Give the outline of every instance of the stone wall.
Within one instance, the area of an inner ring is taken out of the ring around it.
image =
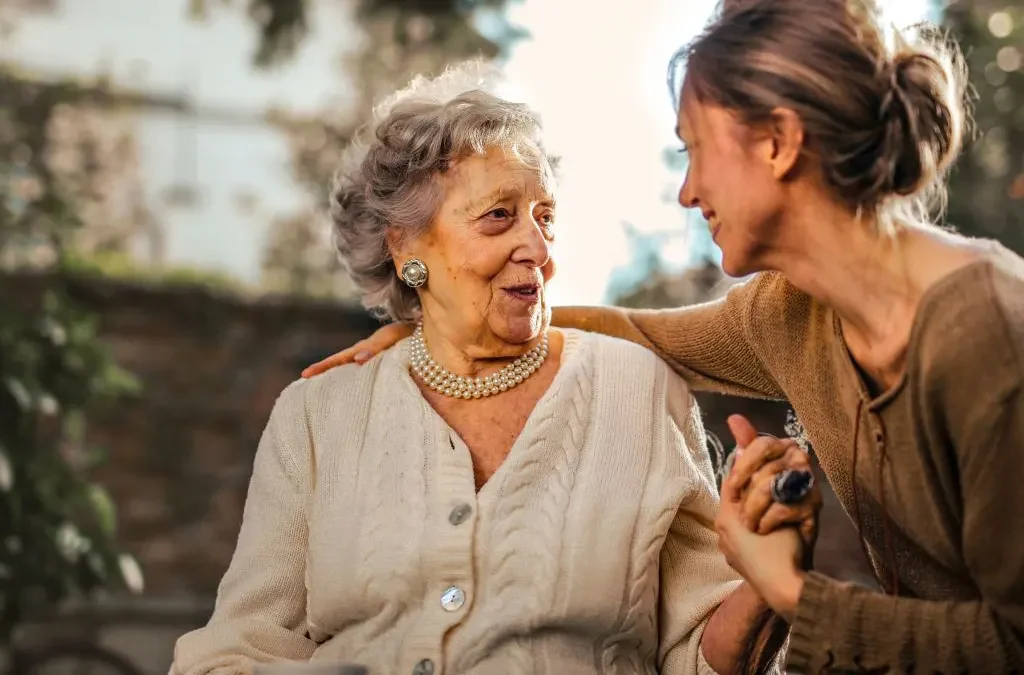
[[[90,416],[88,439],[109,452],[95,477],[109,489],[118,507],[121,544],[138,557],[146,576],[146,593],[151,596],[212,595],[234,549],[255,449],[276,397],[310,363],[368,334],[379,324],[360,309],[328,303],[286,299],[251,301],[198,288],[168,288],[93,279],[72,285],[72,296],[98,313],[100,330],[118,362],[143,382],[140,396]],[[34,294],[39,280],[28,278],[17,281],[22,297]]]

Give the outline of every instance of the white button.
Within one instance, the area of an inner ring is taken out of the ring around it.
[[[434,663],[429,659],[423,659],[415,665],[412,671],[413,675],[433,675],[435,671]]]
[[[452,525],[456,526],[464,522],[470,515],[472,511],[472,507],[468,504],[462,503],[454,507],[449,514],[449,521]]]
[[[459,610],[465,603],[465,594],[463,590],[455,586],[451,586],[441,594],[441,605],[445,611],[452,612]]]

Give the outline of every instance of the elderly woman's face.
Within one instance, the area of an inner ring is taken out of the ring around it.
[[[546,327],[550,317],[544,290],[555,269],[550,253],[554,235],[554,198],[550,169],[545,161],[531,167],[511,152],[494,147],[485,155],[473,155],[455,162],[442,179],[445,198],[427,232],[403,246],[404,252],[422,259],[429,269],[428,282],[421,290],[425,321],[444,321],[446,328],[482,345],[495,339],[517,345],[537,337]]]

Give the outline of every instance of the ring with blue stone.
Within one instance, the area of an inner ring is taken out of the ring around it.
[[[814,483],[814,477],[812,471],[802,470],[786,469],[775,475],[770,486],[770,494],[773,501],[780,504],[793,505],[802,501],[812,490]]]

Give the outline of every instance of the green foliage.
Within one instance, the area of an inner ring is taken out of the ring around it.
[[[99,252],[87,255],[75,250],[68,250],[62,262],[62,270],[75,276],[114,279],[158,285],[168,287],[202,287],[237,294],[245,294],[250,291],[242,282],[229,274],[216,271],[192,267],[161,266],[155,267],[142,264],[130,254],[122,251]]]
[[[253,61],[260,67],[273,67],[290,59],[308,33],[311,4],[310,0],[244,0],[190,0],[190,14],[199,19],[206,18],[215,5],[238,8],[243,3],[259,34],[259,42]],[[356,0],[356,17],[363,21],[376,19],[383,15],[397,15],[405,19],[426,18],[432,22],[431,40],[438,45],[449,45],[463,34],[471,13],[480,9],[501,9],[509,0]],[[395,40],[399,45],[417,41],[408,34],[408,21],[395,22]]]
[[[1019,253],[1024,254],[1024,6],[1001,0],[960,0],[949,3],[945,13],[945,23],[964,48],[970,70],[970,81],[974,94],[975,133],[965,153],[952,173],[950,185],[949,220],[958,230],[973,236],[996,238]]]
[[[0,645],[9,642],[13,627],[30,612],[44,610],[70,596],[141,583],[134,562],[118,553],[115,544],[115,506],[102,488],[86,479],[84,472],[103,458],[85,443],[86,414],[97,406],[137,389],[135,380],[115,365],[98,337],[94,317],[69,297],[66,287],[67,250],[81,224],[80,203],[73,198],[84,174],[92,169],[87,161],[78,172],[65,164],[55,171],[52,138],[54,117],[63,109],[81,100],[85,90],[72,83],[45,86],[25,82],[10,73],[0,72],[0,267],[48,272],[34,277],[46,286],[41,298],[35,290],[25,294],[15,285],[20,276],[4,273],[0,287]],[[73,115],[65,124],[75,124]]]
[[[85,411],[102,400],[136,390],[135,381],[113,365],[97,338],[93,318],[69,301],[57,284],[47,292],[43,306],[29,311],[6,302],[0,305],[0,532],[4,533],[0,548],[0,642],[5,641],[13,627],[26,613],[54,604],[73,594],[92,591],[104,585],[124,583],[120,557],[112,545],[116,522],[114,505],[102,487],[84,480],[81,473],[102,456],[83,444]]]

